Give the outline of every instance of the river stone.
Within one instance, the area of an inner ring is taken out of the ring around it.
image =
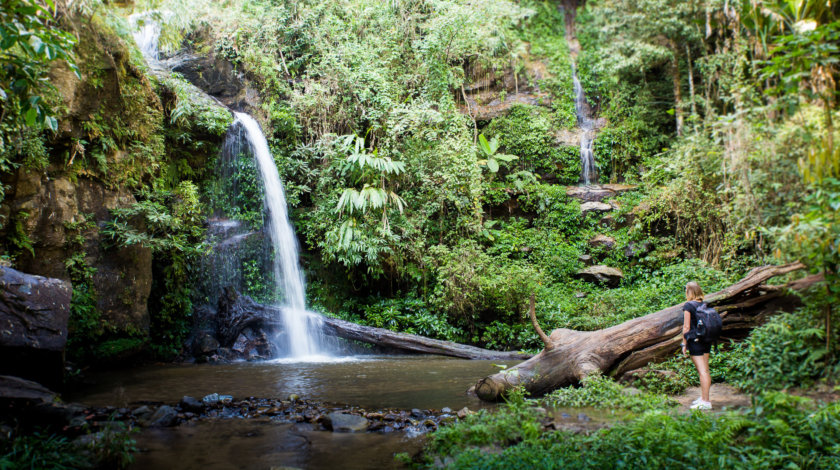
[[[214,393],[205,396],[202,398],[202,402],[206,405],[212,405],[217,403],[221,400],[218,393]]]
[[[141,425],[149,427],[170,427],[177,424],[177,413],[175,409],[167,405],[164,405],[159,408],[149,417],[140,421]]]
[[[417,418],[423,418],[427,415],[421,410],[416,408],[411,410],[411,416]]]
[[[464,407],[457,412],[457,416],[459,419],[463,419],[470,414],[472,414],[471,409],[470,411],[468,407]]]
[[[601,234],[594,237],[588,241],[589,246],[596,248],[604,248],[611,249],[615,246],[616,242],[614,238]]]
[[[441,409],[442,414],[443,413],[451,413],[452,411],[452,409],[448,407],[445,407]]]
[[[362,432],[367,430],[369,425],[368,420],[360,416],[353,415],[339,412],[334,412],[327,415],[323,423],[327,429],[331,430],[334,432]]]
[[[201,401],[189,396],[185,396],[180,400],[179,405],[184,411],[190,412],[201,413],[204,409],[204,405]]]
[[[583,214],[586,214],[592,212],[608,212],[613,210],[613,207],[609,204],[601,202],[596,202],[586,202],[580,205],[580,209]]]
[[[131,412],[138,420],[142,420],[147,418],[154,412],[150,407],[146,405],[142,405]]]
[[[623,272],[619,269],[601,265],[589,267],[584,269],[575,274],[575,277],[591,283],[602,284],[606,285],[607,287],[614,288],[618,286],[623,278]]]
[[[0,358],[0,373],[31,379],[52,386],[62,386],[64,367],[64,350],[66,346],[72,289],[70,283],[62,280],[26,274],[8,267],[0,266]]]

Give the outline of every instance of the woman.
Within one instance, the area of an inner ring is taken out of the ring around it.
[[[696,337],[696,328],[697,324],[696,309],[703,301],[704,294],[700,286],[695,282],[689,282],[686,286],[685,294],[687,301],[683,307],[684,318],[682,351],[684,355],[689,354],[698,371],[701,389],[701,396],[692,403],[691,409],[708,410],[712,409],[710,398],[711,379],[709,369],[709,355],[712,344]]]

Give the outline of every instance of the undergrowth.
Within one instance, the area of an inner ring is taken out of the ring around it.
[[[824,404],[778,392],[757,396],[749,409],[715,414],[693,412],[686,414],[670,414],[659,411],[648,412],[635,419],[590,434],[561,431],[534,432],[533,427],[538,425],[531,408],[519,405],[501,407],[496,413],[485,412],[432,433],[424,460],[427,468],[443,465],[457,469],[509,469],[698,468],[742,469],[783,468],[837,469],[840,462],[840,403]]]

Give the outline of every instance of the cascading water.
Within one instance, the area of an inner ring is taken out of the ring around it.
[[[129,16],[129,21],[134,30],[133,37],[145,58],[150,61],[157,61],[159,58],[159,53],[158,46],[161,30],[159,23],[152,18],[153,12],[146,12],[142,13],[136,13]]]
[[[272,298],[281,300],[283,330],[274,341],[281,354],[297,360],[326,358],[327,343],[322,332],[322,321],[319,315],[306,310],[304,280],[299,264],[297,241],[287,211],[284,189],[266,139],[257,121],[246,113],[234,112],[235,120],[228,132],[221,161],[226,162],[225,169],[237,168],[237,160],[247,153],[252,155],[260,176],[263,199],[264,228],[269,242],[268,249],[274,286]],[[243,248],[256,234],[247,230],[247,225],[237,220],[221,218],[209,220],[211,240],[215,240],[213,252],[204,263],[215,270],[210,279],[203,280],[205,294],[211,302],[217,299],[223,285],[230,285],[241,290],[243,276],[241,270],[246,257]],[[129,19],[134,28],[134,39],[150,65],[159,67],[159,52],[160,24],[154,19],[155,11],[131,15]],[[239,174],[226,174],[223,170],[221,178],[232,178],[235,193]]]
[[[297,241],[288,216],[284,190],[278,171],[264,135],[257,121],[247,114],[235,112],[235,120],[229,133],[227,145],[248,146],[258,167],[264,193],[265,230],[271,243],[272,253],[272,265],[275,284],[275,298],[282,298],[284,333],[285,337],[284,348],[289,357],[304,358],[323,354],[320,316],[306,311],[304,280],[299,264]]]
[[[593,136],[595,128],[595,122],[590,116],[590,109],[582,86],[577,76],[575,66],[572,67],[575,98],[575,107],[578,124],[581,129],[580,150],[582,170],[581,173],[581,182],[585,185],[591,185],[597,178],[594,158],[593,145]]]

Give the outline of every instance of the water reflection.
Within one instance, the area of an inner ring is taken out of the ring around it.
[[[286,397],[293,392],[308,399],[342,403],[372,408],[379,407],[457,409],[466,406],[473,408],[485,406],[479,399],[465,395],[465,391],[479,379],[499,370],[492,361],[472,361],[431,356],[363,356],[325,362],[302,362],[283,360],[265,362],[222,365],[170,365],[149,367],[125,371],[112,371],[93,377],[95,384],[70,396],[70,400],[95,405],[124,406],[141,401],[177,402],[184,394],[199,398],[210,393],[230,394],[238,398],[255,397]]]
[[[183,470],[272,469],[276,468],[337,469],[391,469],[402,467],[394,459],[394,454],[400,452],[417,453],[422,445],[422,438],[408,439],[401,433],[382,434],[376,433],[336,433],[316,431],[305,425],[278,424],[265,420],[208,420],[183,425],[176,428],[148,429],[137,437],[137,446],[141,450],[130,470],[177,468]]]

